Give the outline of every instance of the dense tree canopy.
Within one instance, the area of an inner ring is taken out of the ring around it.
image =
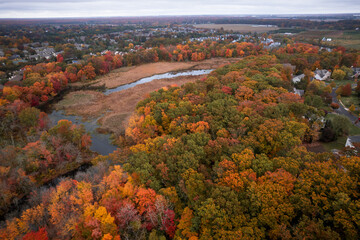
[[[11,201],[48,177],[79,163],[89,153],[88,149],[91,139],[84,129],[65,120],[48,129],[46,115],[34,107],[47,101],[46,97],[55,95],[71,82],[87,80],[121,66],[160,61],[197,61],[216,56],[232,57],[243,56],[241,61],[215,70],[205,78],[179,87],[170,86],[151,93],[149,97],[139,103],[124,135],[116,140],[122,148],[107,156],[98,156],[92,161],[96,166],[72,179],[65,179],[49,190],[33,192],[30,200],[31,206],[18,217],[7,221],[6,226],[0,230],[0,238],[7,239],[192,239],[358,239],[360,234],[359,158],[354,150],[337,155],[330,153],[315,153],[307,151],[303,144],[318,141],[321,129],[331,128],[335,136],[341,136],[348,130],[342,127],[343,117],[336,117],[324,123],[325,108],[331,103],[331,87],[319,81],[310,81],[311,71],[319,67],[336,70],[353,58],[344,58],[345,51],[324,52],[309,44],[287,45],[270,53],[251,43],[237,43],[226,46],[215,43],[206,42],[143,50],[120,58],[110,53],[103,56],[90,57],[80,64],[62,65],[58,62],[27,67],[24,76],[25,86],[3,88],[0,112],[3,119],[1,127],[2,142],[0,176],[2,190],[0,201],[3,206],[8,206]],[[295,72],[305,72],[304,97],[292,93],[291,71],[284,62],[295,64]],[[17,145],[11,142],[20,139]]]

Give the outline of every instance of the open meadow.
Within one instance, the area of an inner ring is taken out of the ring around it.
[[[193,26],[197,28],[214,29],[222,29],[227,31],[242,32],[250,32],[255,33],[253,32],[261,33],[280,29],[276,26],[270,25],[262,25],[244,24],[198,24]]]

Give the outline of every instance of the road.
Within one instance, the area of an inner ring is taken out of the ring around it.
[[[345,109],[344,107],[339,101],[336,96],[336,92],[335,94],[336,89],[334,88],[331,94],[332,98],[332,101],[338,104],[339,104],[339,108],[335,110],[335,112],[342,115],[347,117],[352,123],[354,123],[356,122],[358,118]],[[360,122],[356,123],[358,124],[353,124],[356,126],[360,128]]]

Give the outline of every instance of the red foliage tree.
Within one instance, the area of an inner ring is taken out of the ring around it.
[[[62,54],[58,54],[57,57],[57,62],[63,62],[64,58],[63,58]]]
[[[223,86],[222,88],[222,92],[224,92],[226,94],[232,95],[232,88],[231,88],[227,86]]]
[[[343,86],[341,95],[344,96],[350,96],[352,93],[352,88],[350,83],[346,84],[345,86]]]
[[[46,227],[43,227],[39,229],[40,230],[36,232],[32,231],[26,234],[23,238],[23,240],[48,240],[48,237],[47,232],[45,228]]]

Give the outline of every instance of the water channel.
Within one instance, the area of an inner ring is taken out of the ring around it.
[[[98,133],[96,129],[100,127],[97,122],[99,118],[88,121],[83,121],[82,117],[73,115],[67,115],[62,111],[53,110],[50,114],[48,114],[52,126],[56,125],[58,121],[62,119],[66,119],[77,125],[83,124],[87,132],[89,132],[91,136],[92,142],[90,149],[91,150],[98,153],[102,155],[107,155],[113,152],[117,147],[111,143],[111,134],[106,134]],[[196,76],[208,74],[213,70],[188,70],[190,71],[178,72],[172,72],[150,76],[151,77],[146,77],[132,83],[127,84],[111,89],[106,90],[104,93],[106,95],[117,92],[134,87],[137,85],[147,83],[159,79],[166,79],[173,78],[181,76]]]
[[[83,121],[81,116],[71,115],[67,115],[62,111],[54,110],[50,110],[48,114],[51,126],[55,126],[59,120],[66,119],[77,125],[83,124],[86,131],[90,133],[92,141],[91,150],[98,153],[102,155],[107,155],[113,152],[117,147],[111,143],[111,134],[103,134],[99,133],[96,129],[100,127],[97,122],[99,118],[88,121]],[[108,95],[112,93],[121,91],[132,87],[159,79],[166,79],[173,78],[181,76],[196,76],[205,74],[209,74],[212,70],[188,70],[190,71],[176,72],[171,72],[162,74],[154,75],[150,77],[143,78],[139,80],[132,83],[123,85],[113,89],[109,89],[104,92],[105,95]],[[11,211],[6,213],[0,217],[0,228],[1,224],[5,224],[5,219],[13,217],[19,217],[23,210],[29,207],[27,201],[27,195],[18,200],[16,204],[14,203]],[[74,170],[58,177],[43,185],[42,188],[47,188],[56,185],[62,178],[67,177],[74,177],[77,173],[85,171],[91,167],[91,163],[86,163]]]

